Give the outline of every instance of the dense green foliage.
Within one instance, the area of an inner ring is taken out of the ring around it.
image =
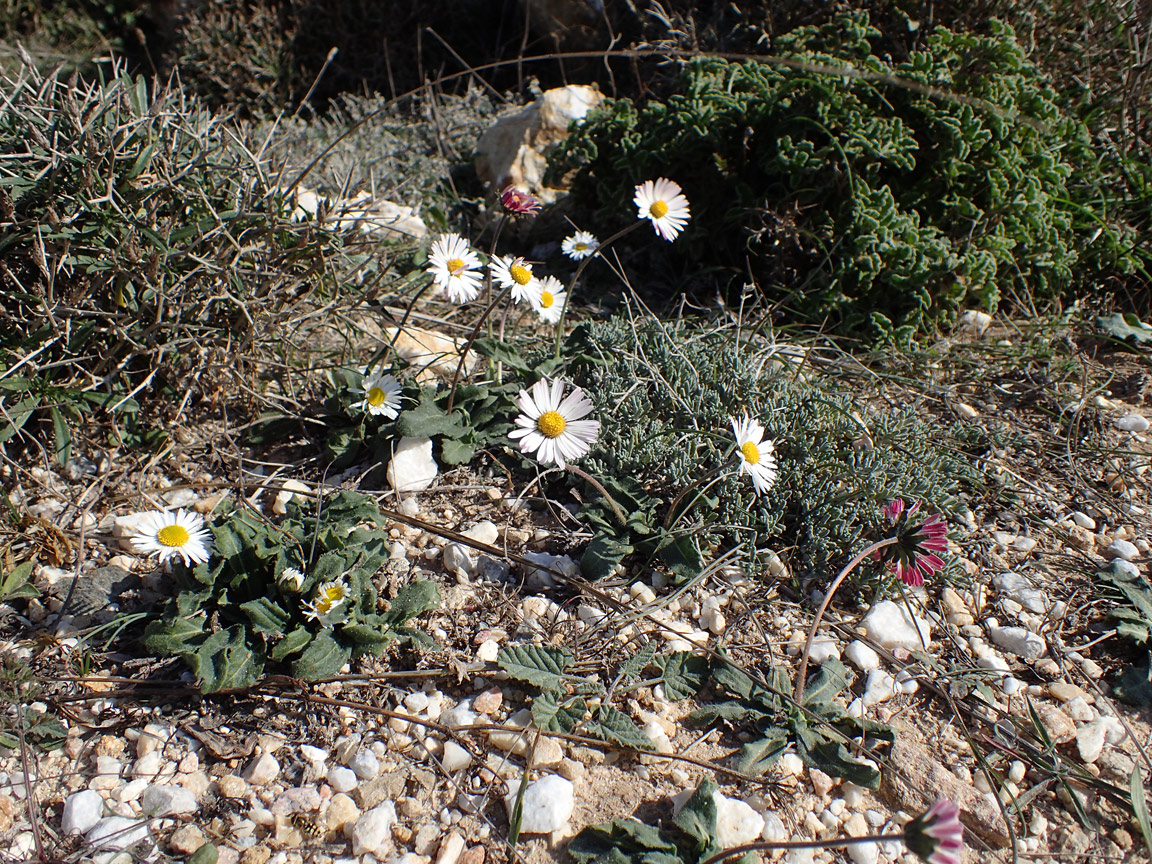
[[[809,321],[836,320],[846,329],[900,339],[949,319],[960,304],[991,308],[1008,295],[1025,304],[1051,299],[1101,273],[1133,269],[1130,232],[1097,207],[1101,179],[1085,127],[1060,112],[1056,95],[1006,27],[991,21],[988,36],[934,30],[923,47],[895,65],[875,55],[872,43],[882,35],[860,14],[823,27],[802,27],[776,41],[783,62],[734,62],[704,57],[688,63],[672,96],[640,105],[616,99],[578,128],[552,158],[555,173],[575,170],[575,202],[598,207],[596,222],[619,221],[635,182],[663,175],[679,181],[692,203],[693,219],[678,250],[685,268],[717,268],[738,286],[750,273],[763,292]]]
[[[403,626],[409,619],[439,604],[439,590],[430,583],[413,583],[401,591],[387,609],[378,608],[378,596],[373,577],[387,560],[388,536],[378,509],[369,497],[344,490],[321,502],[321,512],[290,503],[289,516],[276,526],[243,511],[231,512],[211,526],[217,555],[192,569],[177,563],[174,574],[178,591],[161,618],[148,625],[143,642],[149,650],[163,656],[179,655],[188,662],[205,692],[249,686],[259,677],[267,661],[291,661],[294,676],[310,680],[332,677],[355,655],[381,652],[394,638],[417,635]],[[346,586],[348,597],[323,622],[307,614],[307,600],[332,581]],[[291,567],[304,575],[299,585],[284,575]]]

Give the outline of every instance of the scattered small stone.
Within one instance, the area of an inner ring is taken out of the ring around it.
[[[525,834],[550,834],[566,825],[574,810],[574,786],[571,781],[557,775],[547,775],[534,782],[530,783],[523,796],[521,830]],[[505,798],[506,807],[510,818],[515,806],[521,781],[514,779],[509,781],[509,791]]]
[[[1127,540],[1119,539],[1115,539],[1108,545],[1103,554],[1108,559],[1114,559],[1118,558],[1129,561],[1139,556],[1139,550],[1135,544]]]
[[[422,491],[430,486],[438,474],[438,465],[432,455],[432,439],[424,437],[416,438],[401,437],[394,447],[393,454],[386,471],[387,480],[394,490],[401,493]]]
[[[1044,705],[1037,708],[1037,713],[1050,738],[1056,743],[1065,743],[1072,740],[1076,734],[1076,727],[1072,720],[1060,709],[1051,705]]]
[[[370,780],[380,773],[380,762],[376,755],[368,748],[360,748],[348,763],[348,767],[362,780]]]
[[[61,823],[61,830],[65,835],[76,834],[85,834],[99,822],[104,812],[104,804],[102,796],[96,791],[90,789],[77,792],[69,796],[65,803]]]
[[[827,796],[835,784],[833,778],[824,772],[814,768],[810,768],[808,774],[815,794],[821,797]]]
[[[195,852],[207,841],[199,826],[189,824],[181,826],[170,837],[168,843],[170,850],[180,854],[190,855]]]
[[[1047,650],[1045,642],[1040,636],[1021,627],[1005,627],[993,626],[989,628],[991,639],[999,647],[1027,661],[1035,660],[1044,655]]]
[[[392,843],[391,830],[397,819],[396,809],[392,801],[388,801],[361,814],[355,824],[352,834],[352,850],[354,855],[362,855],[366,853],[377,853]]]
[[[271,782],[279,775],[280,766],[276,759],[269,753],[264,753],[251,761],[243,773],[243,777],[250,785],[262,786]]]
[[[920,649],[931,642],[931,627],[927,621],[916,616],[903,606],[887,600],[873,606],[861,623],[865,635],[880,646],[890,650],[900,647],[912,650]]]
[[[144,812],[149,816],[154,818],[172,815],[179,815],[195,812],[198,808],[197,802],[194,795],[182,787],[166,785],[149,785],[143,792],[141,799],[141,805]]]
[[[349,834],[362,813],[350,796],[342,793],[338,793],[332,797],[324,819],[329,830]]]
[[[92,848],[118,851],[126,849],[141,841],[149,839],[148,825],[145,821],[118,816],[103,818],[86,833],[85,838]]]
[[[217,787],[221,795],[227,798],[236,799],[243,799],[249,796],[251,790],[249,784],[244,780],[236,775],[226,774],[217,778]]]
[[[1099,758],[1105,744],[1107,731],[1107,724],[1100,720],[1095,720],[1085,724],[1076,731],[1076,737],[1077,749],[1082,760],[1086,763],[1095,763]]]
[[[472,709],[479,714],[490,715],[499,710],[503,700],[503,694],[499,687],[493,687],[475,696],[472,701]]]
[[[472,764],[472,757],[468,750],[453,741],[447,741],[444,745],[441,757],[441,763],[446,772],[453,773],[468,767]]]
[[[834,638],[828,637],[818,637],[813,640],[809,654],[809,658],[810,662],[817,665],[821,665],[828,660],[833,658],[840,659],[840,650]]]
[[[451,831],[442,840],[435,860],[436,864],[458,864],[466,847],[466,843],[463,837],[457,831]]]
[[[334,791],[345,793],[357,787],[358,778],[353,770],[343,766],[332,766],[328,769],[327,776],[327,781]]]
[[[847,660],[863,672],[868,672],[879,667],[881,662],[880,655],[873,649],[865,643],[859,640],[855,640],[847,646],[844,655]]]
[[[1130,432],[1139,434],[1148,430],[1149,426],[1149,420],[1139,414],[1134,413],[1118,418],[1115,422],[1116,428],[1122,431]]]
[[[713,792],[713,799],[716,805],[716,841],[723,849],[755,841],[760,837],[765,825],[765,819],[745,802],[737,799],[729,798],[717,792]]]

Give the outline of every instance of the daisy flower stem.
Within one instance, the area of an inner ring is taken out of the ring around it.
[[[564,303],[557,326],[555,341],[555,358],[560,358],[567,309],[572,297],[576,283],[589,263],[598,256],[594,255],[581,261],[569,284]],[[639,220],[615,233],[597,247],[597,252],[602,254],[605,249],[617,240],[644,224],[644,220]]]
[[[509,218],[509,213],[503,213],[495,229],[489,251],[489,257],[490,261],[495,258],[495,252],[499,238],[506,223]],[[491,267],[487,268],[485,280],[487,290],[491,293],[492,281],[492,274]],[[486,311],[482,320],[487,320],[491,310],[494,307],[490,306]],[[488,329],[488,336],[490,339],[493,335],[491,322],[489,320]],[[453,396],[455,391],[455,381],[454,379],[453,392]],[[463,362],[463,355],[460,362]],[[471,339],[468,344],[471,345]],[[459,374],[459,368],[456,373]]]
[[[480,332],[486,320],[488,320],[491,312],[499,302],[509,295],[511,288],[506,288],[499,294],[493,300],[484,311],[471,332],[467,341],[462,349],[460,358],[453,377],[446,413],[451,414],[454,403],[454,398],[464,364],[469,351]]]
[[[810,651],[818,628],[834,594],[848,574],[863,560],[877,551],[898,542],[898,537],[890,537],[871,544],[849,561],[836,577],[825,594],[810,629],[801,657],[801,662],[793,696],[795,702],[801,706],[805,685]]]
[[[705,860],[700,864],[713,864],[754,851],[833,848],[850,845],[866,843],[876,843],[896,840],[903,841],[906,835],[902,833],[833,838],[822,840],[788,841],[759,841],[732,847]]]
[[[621,526],[627,527],[627,518],[622,510],[610,495],[602,484],[588,473],[582,469],[572,464],[566,464],[566,470],[580,477],[597,489],[609,505]]]

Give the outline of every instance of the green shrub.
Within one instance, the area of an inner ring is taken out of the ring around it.
[[[777,40],[776,48],[789,65],[700,58],[686,64],[678,90],[665,100],[639,105],[616,99],[586,121],[552,157],[553,173],[575,170],[575,202],[597,202],[596,222],[620,221],[634,184],[649,177],[669,176],[684,186],[694,213],[681,250],[684,268],[717,268],[739,281],[751,274],[768,296],[811,322],[831,319],[849,331],[868,326],[869,334],[901,339],[948,319],[961,303],[992,308],[1006,295],[1026,304],[1051,299],[1088,278],[1075,272],[1084,246],[1093,243],[1090,266],[1133,267],[1125,228],[1108,222],[1087,189],[1098,172],[1085,128],[1059,111],[1056,96],[1005,26],[993,21],[986,37],[937,29],[906,61],[894,65],[874,55],[872,42],[881,36],[863,14],[821,28],[803,27]]]

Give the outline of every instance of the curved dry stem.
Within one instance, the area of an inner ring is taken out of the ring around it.
[[[816,633],[818,628],[835,592],[846,577],[864,558],[885,547],[897,543],[898,537],[890,537],[871,544],[849,561],[836,577],[826,593],[814,619],[807,638],[802,655],[800,668],[794,690],[793,699],[797,704],[801,704],[803,696],[810,651]]]

